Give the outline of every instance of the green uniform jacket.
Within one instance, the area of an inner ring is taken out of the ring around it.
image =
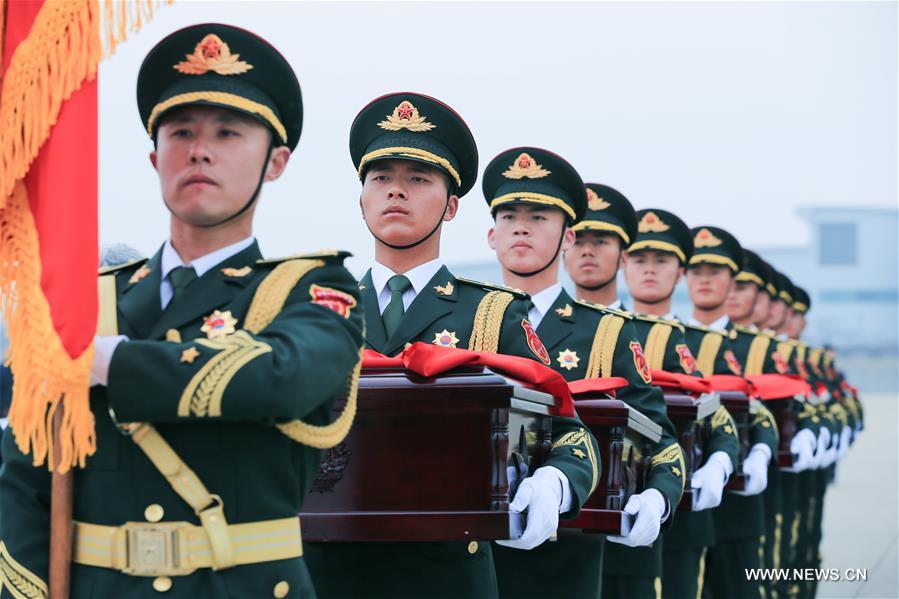
[[[160,254],[114,271],[118,331],[131,339],[117,347],[110,364],[108,386],[91,388],[90,401],[96,424],[97,449],[83,470],[74,470],[74,520],[110,526],[146,521],[145,510],[150,504],[163,509],[162,522],[184,521],[199,526],[197,516],[132,440],[118,431],[109,413],[114,412],[119,422],[150,422],[212,493],[220,496],[229,525],[296,516],[317,471],[321,452],[291,440],[272,425],[297,419],[317,426],[328,423],[333,398],[343,395],[361,351],[363,321],[356,284],[337,254],[314,261],[290,260],[310,268],[295,286],[276,285],[287,299],[270,324],[255,334],[242,330],[254,293],[281,261],[264,262],[255,243],[199,277],[162,311],[160,307]],[[0,572],[13,596],[41,597],[46,593],[49,535],[50,476],[45,467],[33,467],[30,455],[22,455],[10,434],[3,439],[4,466],[0,472]],[[314,596],[303,557],[219,570],[201,569],[189,575],[174,577],[168,597],[271,597],[276,584],[285,580],[293,598]],[[72,597],[116,597],[155,596],[152,577],[133,577],[111,569],[72,564],[71,587]],[[221,338],[219,346],[205,344],[204,319],[216,310],[233,316],[236,333]],[[348,311],[342,314],[314,300],[313,289],[336,291]]]
[[[764,501],[762,495],[746,496],[726,492],[721,505],[713,511],[716,539],[758,538],[765,534],[765,524]],[[698,328],[687,328],[687,342],[696,355],[701,368],[708,363],[715,364],[710,371],[714,374],[742,374],[742,367],[733,349],[736,333],[728,320],[727,333],[713,332],[701,335],[696,333],[703,332]],[[767,445],[771,452],[772,460],[776,460],[777,450],[777,427],[773,416],[762,402],[754,402],[750,417],[749,444],[750,448],[760,443]],[[714,355],[709,355],[714,349]]]
[[[526,294],[455,277],[444,265],[413,300],[393,336],[386,338],[370,271],[360,283],[366,316],[366,346],[389,356],[401,352],[407,343],[422,342],[440,344],[451,342],[454,347],[530,358],[548,364],[544,348],[535,334],[530,335],[531,325],[527,320],[528,298]],[[353,543],[307,544],[307,557],[317,591],[322,598],[355,596],[376,597],[426,596],[431,597],[495,597],[497,589],[490,543],[411,543]],[[578,418],[553,418],[553,448],[546,464],[558,468],[569,480],[573,493],[571,511],[561,516],[574,518],[599,480],[598,444]],[[352,576],[348,576],[347,565],[352,564]],[[386,469],[402,465],[385,465]]]
[[[549,351],[553,367],[569,381],[600,377],[622,377],[628,380],[628,386],[618,390],[617,397],[644,414],[662,428],[663,436],[653,450],[654,461],[647,480],[647,488],[654,488],[661,492],[670,506],[677,506],[683,491],[682,463],[674,427],[668,417],[661,391],[647,382],[648,374],[630,314],[575,300],[563,289],[538,326],[537,333]],[[495,552],[500,589],[503,597],[541,596],[555,594],[567,597],[595,597],[599,596],[600,566],[603,555],[604,536],[576,533],[562,535],[556,543],[545,543],[525,556],[515,556],[521,552],[497,546]],[[580,564],[578,568],[571,568],[572,563]]]
[[[710,333],[716,341],[720,335],[709,330],[685,326],[679,322],[641,315],[635,321],[639,338],[644,342],[651,367],[677,373],[699,376],[703,375],[688,342],[687,335],[688,330],[702,341]],[[713,544],[715,537],[712,510],[704,510],[699,512],[684,511],[680,513],[669,531],[664,534],[664,550],[675,550],[686,547],[703,547]],[[739,447],[736,426],[726,407],[722,406],[702,425],[708,428],[702,454],[707,457],[717,451],[723,451],[736,465]],[[715,358],[708,359],[703,355],[704,361],[714,368]]]

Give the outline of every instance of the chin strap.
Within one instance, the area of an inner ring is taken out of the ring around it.
[[[268,163],[275,146],[273,139],[269,144],[264,162],[261,171],[257,185],[253,193],[243,207],[233,214],[219,221],[210,224],[198,225],[201,228],[213,228],[234,220],[246,212],[256,201],[263,185]],[[166,199],[163,196],[163,200],[168,210],[174,214]]]
[[[565,234],[565,229],[564,227],[552,259],[541,268],[527,273],[520,272],[509,269],[509,272],[519,277],[524,278],[534,276],[542,272],[552,265],[558,257]]]
[[[403,250],[410,249],[419,245],[427,240],[438,231],[442,223],[448,208],[450,196],[448,194],[446,203],[443,212],[437,222],[437,223],[428,234],[417,241],[410,244],[402,245],[390,244],[374,234],[366,219],[366,225],[369,231],[376,240],[382,244],[392,249]]]

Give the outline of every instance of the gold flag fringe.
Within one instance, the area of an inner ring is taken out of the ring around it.
[[[152,17],[159,0],[103,0],[49,0],[42,5],[26,38],[16,46],[0,87],[0,294],[10,342],[7,358],[14,374],[13,400],[8,419],[21,451],[32,452],[35,466],[48,462],[48,469],[63,472],[76,465],[84,467],[86,458],[96,450],[94,422],[89,405],[89,378],[94,346],[73,360],[64,348],[54,327],[48,302],[42,291],[39,240],[23,180],[57,120],[63,102],[95,76],[99,62],[125,40],[129,31],[136,31]],[[52,422],[56,410],[65,405],[62,428],[57,432],[61,459],[54,465]]]

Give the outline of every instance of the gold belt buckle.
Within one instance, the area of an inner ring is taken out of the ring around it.
[[[191,526],[188,522],[167,522],[157,523],[129,522],[124,525],[127,545],[127,566],[122,569],[123,573],[135,576],[174,576],[191,574],[196,568],[180,565],[186,561],[186,556],[179,556],[178,531]]]

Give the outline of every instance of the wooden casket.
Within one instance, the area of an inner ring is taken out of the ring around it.
[[[685,457],[685,470],[684,475],[685,485],[684,494],[677,509],[692,511],[694,499],[694,492],[690,484],[692,474],[703,464],[703,447],[705,436],[709,431],[710,426],[706,418],[714,414],[721,405],[719,394],[716,392],[697,395],[673,392],[665,389],[664,396],[666,402],[668,415],[675,427],[678,437],[678,441],[684,451]]]
[[[766,399],[763,404],[770,410],[775,419],[779,433],[778,451],[775,458],[781,469],[791,471],[794,465],[794,456],[791,450],[791,442],[797,430],[798,416],[801,406],[801,402],[792,397],[775,399]]]
[[[526,388],[481,366],[470,366],[427,379],[402,369],[365,369],[360,378],[357,413],[350,434],[336,447],[323,451],[321,467],[300,514],[305,542],[466,541],[518,538],[523,531],[526,515],[509,513],[508,507],[516,489],[510,487],[507,466],[531,473],[544,462],[551,449],[550,412],[556,402],[552,396]],[[342,398],[332,408],[336,417],[344,407]]]
[[[743,471],[743,463],[750,448],[750,433],[751,421],[750,398],[745,393],[738,391],[719,391],[721,404],[729,411],[735,422],[739,439],[738,458],[737,462],[734,466],[734,471],[729,480],[726,489],[732,491],[739,492],[745,489],[747,478]]]
[[[629,533],[634,517],[622,511],[629,497],[644,490],[652,456],[652,449],[662,437],[662,429],[639,411],[630,407],[624,401],[613,399],[576,400],[575,406],[579,416],[595,437],[599,445],[602,471],[599,482],[576,518],[560,521],[560,525],[567,528],[578,528],[586,532],[613,535],[625,535]]]

